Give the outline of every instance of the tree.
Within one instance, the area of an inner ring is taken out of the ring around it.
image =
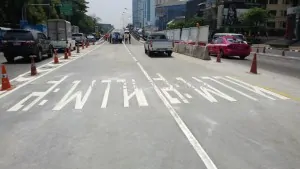
[[[252,8],[250,9],[245,13],[241,15],[240,19],[243,24],[247,26],[252,26],[257,27],[263,25],[265,25],[268,19],[269,18],[273,16],[270,16],[267,10],[260,8],[255,7],[257,8]]]
[[[200,27],[202,25],[204,20],[202,19],[204,18],[198,17],[194,17],[189,19],[185,22],[185,23],[184,27],[188,28],[189,27],[196,27],[196,24],[199,23]]]

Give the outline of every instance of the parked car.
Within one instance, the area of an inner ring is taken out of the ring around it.
[[[96,42],[96,40],[95,36],[91,35],[88,35],[86,39],[87,39],[88,42]]]
[[[240,34],[232,33],[216,33],[215,35],[214,33],[212,40],[216,39],[220,37],[227,36],[232,36],[238,39],[240,39],[245,43],[247,44],[247,41],[244,35]]]
[[[161,33],[150,33],[145,43],[144,44],[144,49],[146,54],[148,54],[148,56],[152,56],[154,52],[155,53],[167,53],[168,56],[171,56],[172,54],[173,46],[173,42],[169,40],[165,34]]]
[[[0,27],[0,52],[2,52],[2,41],[3,37],[7,30],[10,30],[11,28]]]
[[[48,58],[53,56],[53,48],[51,44],[50,38],[47,38],[42,32],[31,30],[13,29],[7,31],[3,38],[3,52],[5,57],[7,61],[11,63],[14,62],[14,58],[18,56],[22,56],[24,58],[28,58],[33,55],[37,56],[35,58],[35,59],[40,62],[43,58],[44,54],[47,54]]]
[[[84,45],[81,43],[86,43],[86,38],[84,34],[82,33],[74,33],[76,34],[72,34],[72,39],[75,40],[75,44],[80,46]]]
[[[234,56],[238,56],[241,58],[239,59],[244,59],[248,56],[250,55],[251,49],[250,45],[245,43],[240,39],[233,36],[222,36],[213,40],[211,44],[210,42],[207,46],[209,54],[210,55],[220,55],[220,57]]]

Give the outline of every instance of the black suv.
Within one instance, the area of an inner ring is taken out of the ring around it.
[[[53,56],[53,48],[50,42],[50,39],[48,38],[42,33],[38,31],[31,30],[13,29],[12,30],[8,30],[4,36],[2,41],[3,45],[3,52],[5,57],[7,61],[11,63],[14,62],[14,58],[18,56],[22,56],[24,58],[28,58],[33,55],[36,55],[35,60],[40,61],[43,59],[43,54],[47,54],[48,58]]]

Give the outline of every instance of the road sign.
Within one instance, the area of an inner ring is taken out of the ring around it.
[[[67,1],[63,1],[60,7],[60,10],[61,14],[66,15],[72,15],[73,14],[72,7],[72,2]]]

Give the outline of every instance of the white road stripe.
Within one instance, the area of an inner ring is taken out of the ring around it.
[[[41,78],[58,69],[63,66],[68,64],[72,62],[70,61],[66,62],[64,64],[60,64],[60,65],[54,68],[50,71],[40,75],[35,78],[28,81],[20,85],[15,88],[0,95],[0,99],[1,99],[6,96],[10,94],[27,85],[36,80]],[[75,57],[77,58],[71,61],[74,61],[92,52],[100,47],[106,43],[107,42],[105,42],[100,45],[89,51],[83,54],[79,57]],[[23,76],[31,72],[27,72],[23,74],[22,74],[15,78],[10,81],[12,81],[20,77],[21,76]],[[45,64],[38,67],[42,67],[48,64],[54,62],[52,61],[50,62]]]
[[[39,105],[42,106],[49,100],[44,100],[40,102]]]
[[[56,88],[53,92],[57,93],[60,89],[61,88]]]
[[[156,92],[165,105],[176,122],[177,124],[185,135],[197,153],[204,163],[207,169],[217,169],[216,165],[213,162],[203,148],[195,137],[175,110],[162,93],[154,82],[153,80],[146,71],[141,64],[140,64],[138,60],[136,63],[145,76],[153,87]],[[124,43],[124,45],[128,52],[130,52],[126,45]]]

